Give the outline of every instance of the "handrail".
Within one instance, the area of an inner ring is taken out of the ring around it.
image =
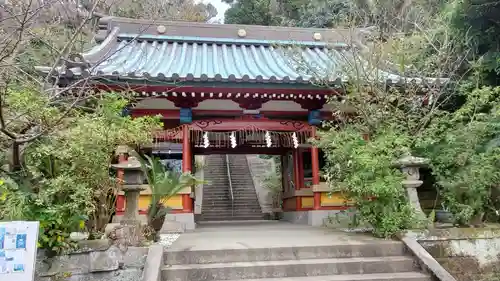
[[[228,180],[229,184],[229,188],[231,199],[231,203],[232,215],[234,215],[234,197],[232,183],[231,173],[230,168],[229,157],[226,153],[225,158],[226,156],[226,164]]]

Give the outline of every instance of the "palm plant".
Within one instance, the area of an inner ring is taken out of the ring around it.
[[[183,189],[190,186],[195,186],[204,182],[194,177],[191,173],[181,173],[174,171],[167,170],[162,164],[159,159],[150,157],[145,155],[145,159],[141,157],[137,157],[141,163],[142,169],[145,174],[152,193],[151,194],[151,202],[148,210],[147,217],[148,224],[156,233],[160,230],[162,226],[169,209],[164,206],[163,203],[180,192]]]

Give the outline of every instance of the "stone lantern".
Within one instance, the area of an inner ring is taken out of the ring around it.
[[[406,190],[410,205],[414,210],[418,218],[423,220],[427,219],[421,207],[417,191],[417,188],[421,186],[424,182],[420,180],[420,174],[419,169],[428,166],[429,160],[425,158],[415,157],[410,155],[406,155],[395,162],[395,166],[399,167],[402,171],[406,178],[402,183]]]
[[[124,217],[121,224],[138,224],[139,220],[138,215],[139,210],[138,205],[139,196],[141,191],[146,189],[144,183],[145,178],[146,178],[140,162],[136,157],[131,156],[124,162],[117,164],[112,165],[112,168],[118,170],[123,170],[123,184],[122,189],[124,193],[126,201]]]

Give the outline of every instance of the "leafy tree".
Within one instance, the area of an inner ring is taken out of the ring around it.
[[[273,7],[272,9],[273,1],[271,0],[241,0],[232,4],[231,8],[228,9],[225,14],[225,23],[236,24],[263,25],[279,25],[279,19],[273,12]]]
[[[463,46],[460,51],[467,53],[468,63],[467,67],[482,75],[483,82],[492,85],[498,85],[500,73],[500,39],[498,36],[500,29],[498,22],[498,18],[500,18],[500,1],[490,0],[453,0],[445,10],[445,14],[449,20],[450,26],[457,36],[463,38]]]
[[[315,0],[311,1],[295,0],[276,1],[272,0],[253,0],[233,1],[225,1],[233,6],[226,12],[225,23],[269,25],[278,25],[306,27],[331,28],[341,26],[378,26],[387,30],[400,29],[401,25],[419,21],[420,14],[435,14],[441,11],[439,8],[445,0],[436,1],[416,0],[362,0],[352,1],[330,0]]]
[[[64,123],[57,127],[57,131],[40,137],[26,148],[24,154],[23,168],[15,173],[3,172],[1,176],[6,179],[3,191],[6,195],[0,207],[0,219],[14,220],[19,219],[40,221],[40,246],[54,252],[61,252],[72,246],[68,238],[71,232],[86,227],[89,232],[101,232],[113,213],[115,195],[117,186],[114,178],[110,177],[109,170],[114,150],[121,144],[138,145],[151,142],[153,133],[160,128],[158,118],[141,118],[121,117],[121,111],[128,101],[115,95],[108,94],[96,101],[95,111],[91,113],[74,110],[71,116],[64,117]],[[9,100],[8,108],[30,107],[35,112],[36,100],[24,99],[24,93],[12,92],[13,99]],[[56,117],[63,113],[54,106],[43,109]]]
[[[355,7],[355,3],[353,2],[336,0],[317,0],[313,1],[308,1],[299,11],[297,16],[289,20],[287,24],[288,25],[304,27],[330,28],[335,27],[342,23],[348,23],[355,17],[351,14]]]
[[[366,222],[373,226],[376,236],[390,236],[399,231],[420,223],[414,215],[413,210],[409,204],[402,183],[404,178],[402,172],[394,164],[400,157],[412,153],[414,142],[412,136],[420,134],[429,118],[434,114],[436,105],[423,106],[423,101],[415,89],[408,89],[404,92],[393,87],[389,91],[375,83],[364,86],[366,80],[358,81],[351,79],[355,85],[349,88],[348,94],[342,102],[332,102],[332,106],[339,109],[334,122],[325,124],[324,131],[320,133],[319,147],[325,151],[326,162],[325,175],[332,189],[343,193],[349,198],[353,199],[360,214],[360,222]]]
[[[206,22],[213,18],[217,15],[217,9],[211,4],[198,3],[192,0],[159,1],[149,0],[144,1],[136,0],[124,0],[118,6],[116,1],[108,1],[102,4],[104,13],[117,16],[142,19],[163,20],[185,21],[196,22]]]
[[[0,159],[2,163],[0,194],[0,219],[24,219],[41,221],[40,246],[54,253],[61,252],[73,246],[68,239],[70,232],[85,228],[91,232],[101,232],[114,210],[115,180],[108,170],[116,145],[123,144],[137,145],[150,142],[155,129],[160,128],[157,118],[132,118],[119,116],[123,107],[130,102],[126,93],[119,95],[89,91],[91,76],[61,87],[59,77],[41,75],[34,66],[49,66],[49,73],[57,69],[61,61],[73,62],[71,54],[81,52],[95,43],[92,39],[96,30],[97,18],[107,15],[123,15],[137,18],[205,21],[216,15],[215,7],[186,0],[179,0],[170,5],[165,1],[79,1],[35,1],[13,0],[0,3],[0,124]]]
[[[462,87],[467,101],[458,110],[451,112],[442,112],[440,117],[433,119],[420,138],[416,145],[418,153],[431,159],[432,173],[436,176],[441,194],[448,209],[455,214],[455,219],[461,224],[481,223],[484,214],[488,212],[494,214],[493,218],[498,220],[499,199],[500,165],[500,87],[493,88],[489,87],[478,88]]]

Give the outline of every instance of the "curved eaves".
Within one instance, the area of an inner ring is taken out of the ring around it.
[[[116,44],[119,32],[119,27],[114,27],[102,43],[94,47],[87,52],[81,54],[85,61],[86,61],[93,65],[101,62],[107,59],[106,57],[115,44]]]

